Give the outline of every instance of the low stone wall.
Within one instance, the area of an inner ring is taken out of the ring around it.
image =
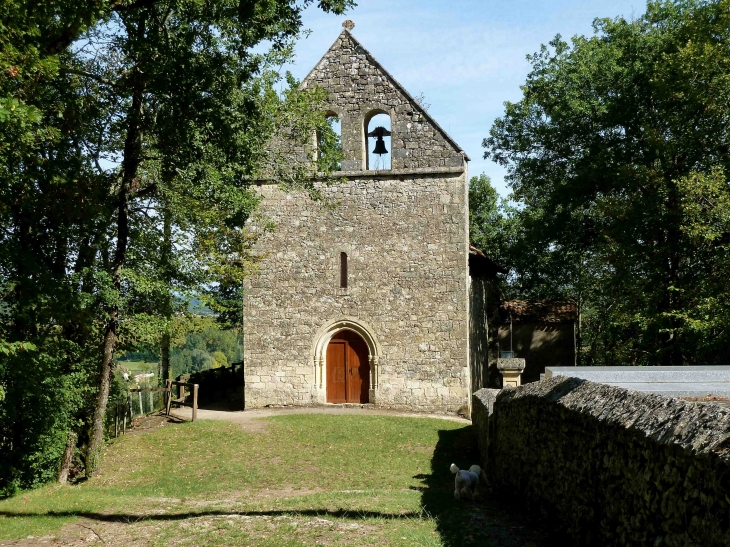
[[[511,494],[540,512],[577,545],[664,546],[730,546],[730,412],[722,407],[636,392],[574,378],[556,377],[543,382],[528,384],[516,389],[481,390],[474,394],[472,416],[478,435],[483,463],[493,489]]]

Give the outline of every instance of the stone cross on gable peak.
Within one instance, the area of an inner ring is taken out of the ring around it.
[[[350,21],[349,19],[342,23],[343,28],[344,28],[349,31],[353,31],[351,30],[355,28],[355,24],[351,19]]]

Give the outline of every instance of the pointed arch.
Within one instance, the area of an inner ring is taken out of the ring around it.
[[[320,390],[326,390],[326,356],[328,344],[337,333],[343,330],[350,330],[360,335],[368,347],[370,371],[371,376],[370,381],[371,391],[376,390],[378,386],[379,368],[382,352],[382,348],[372,327],[366,322],[358,318],[348,317],[343,317],[339,319],[329,321],[320,328],[315,335],[311,351],[312,362],[315,368],[315,381]]]

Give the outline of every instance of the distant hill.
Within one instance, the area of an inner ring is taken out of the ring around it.
[[[188,311],[197,315],[202,316],[214,316],[215,314],[210,308],[204,305],[199,299],[195,298],[188,298]]]

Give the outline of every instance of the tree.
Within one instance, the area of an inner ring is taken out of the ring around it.
[[[501,241],[503,229],[504,219],[500,210],[499,196],[490,179],[486,174],[482,174],[477,177],[471,177],[469,185],[469,198],[470,242],[493,259],[499,261],[504,246]]]
[[[244,274],[250,259],[250,237],[240,229],[257,202],[247,187],[270,155],[265,143],[284,126],[292,138],[300,138],[327,124],[317,109],[324,97],[318,92],[303,92],[293,85],[282,95],[275,88],[279,77],[273,67],[285,59],[301,25],[300,12],[311,0],[238,1],[154,0],[93,1],[77,8],[66,2],[9,2],[0,9],[2,28],[0,60],[0,285],[9,311],[0,321],[0,335],[11,342],[30,341],[39,347],[33,375],[22,376],[27,363],[11,355],[0,363],[1,384],[23,381],[42,396],[48,391],[39,389],[41,377],[58,379],[64,399],[35,407],[21,389],[9,390],[4,409],[17,414],[3,418],[2,454],[13,460],[5,469],[25,469],[18,480],[2,476],[0,482],[31,486],[44,476],[28,466],[35,449],[30,446],[53,429],[58,450],[65,450],[70,429],[83,429],[78,442],[87,444],[87,475],[92,476],[97,468],[114,354],[120,348],[157,344],[170,325],[176,302],[170,295],[201,290],[222,278],[234,282]],[[352,3],[348,0],[321,0],[320,8],[338,13]],[[45,420],[30,420],[39,427],[29,430],[17,412],[43,413]],[[37,453],[49,453],[38,465],[52,467],[61,457],[37,444]],[[258,55],[252,51],[263,42],[271,44],[271,52]],[[171,245],[160,248],[167,223]]]
[[[133,207],[149,207],[153,199],[163,209],[156,212],[182,228],[180,233],[195,236],[189,245],[206,267],[199,270],[235,279],[243,274],[239,262],[245,261],[246,242],[242,224],[256,203],[243,181],[255,174],[266,153],[266,145],[283,112],[288,113],[310,103],[302,99],[309,96],[292,85],[282,102],[273,87],[277,75],[267,68],[273,62],[280,64],[290,52],[289,41],[298,31],[300,7],[289,2],[220,3],[213,9],[206,3],[169,1],[130,7],[113,13],[105,24],[86,35],[85,55],[76,73],[99,83],[113,107],[107,116],[110,148],[99,147],[95,154],[119,154],[121,165],[113,196],[116,210],[112,229],[116,236],[107,271],[116,294],[123,293],[125,281],[134,285],[136,275],[125,276],[128,258],[133,257],[136,227],[143,234],[145,218],[135,227]],[[107,308],[100,381],[87,456],[87,474],[94,475],[103,433],[103,422],[114,350],[119,336],[120,304],[114,301]],[[265,39],[274,43],[269,55],[253,55],[250,50]],[[162,278],[154,271],[148,278],[168,288],[171,278],[169,271]],[[170,319],[169,289],[162,307]],[[339,11],[346,5],[339,1],[333,7]],[[311,118],[296,118],[298,124]],[[316,129],[307,125],[307,133]]]
[[[215,351],[211,356],[213,359],[213,368],[225,367],[228,365],[228,361],[224,353],[220,351]]]
[[[726,0],[678,0],[649,3],[646,14],[635,20],[596,20],[593,38],[575,37],[570,45],[558,37],[530,58],[532,67],[519,102],[506,104],[505,116],[497,120],[484,143],[487,156],[508,167],[510,184],[519,207],[514,212],[520,231],[517,245],[531,266],[524,269],[525,291],[557,294],[579,293],[585,313],[586,363],[676,364],[722,362],[718,347],[730,354],[730,331],[726,330],[728,293],[719,281],[726,272],[725,248],[730,232],[725,210],[730,162],[727,120],[730,114],[730,2]],[[701,218],[715,218],[711,246],[698,244]],[[690,197],[699,191],[706,199],[700,213]],[[710,305],[717,315],[707,313]]]
[[[88,250],[99,227],[108,176],[97,172],[83,154],[84,138],[94,134],[93,121],[102,106],[67,75],[60,72],[60,65],[70,57],[68,52],[55,53],[58,13],[49,16],[46,29],[40,22],[51,2],[32,10],[29,3],[5,2],[0,9],[3,30],[0,34],[0,287],[3,311],[0,315],[0,338],[12,344],[31,342],[34,351],[0,354],[0,382],[7,396],[0,403],[0,496],[14,492],[16,488],[33,486],[54,478],[72,430],[78,429],[90,403],[88,385],[94,381],[99,346],[89,341],[98,335],[97,311],[105,288],[105,279],[89,270],[92,261]]]

